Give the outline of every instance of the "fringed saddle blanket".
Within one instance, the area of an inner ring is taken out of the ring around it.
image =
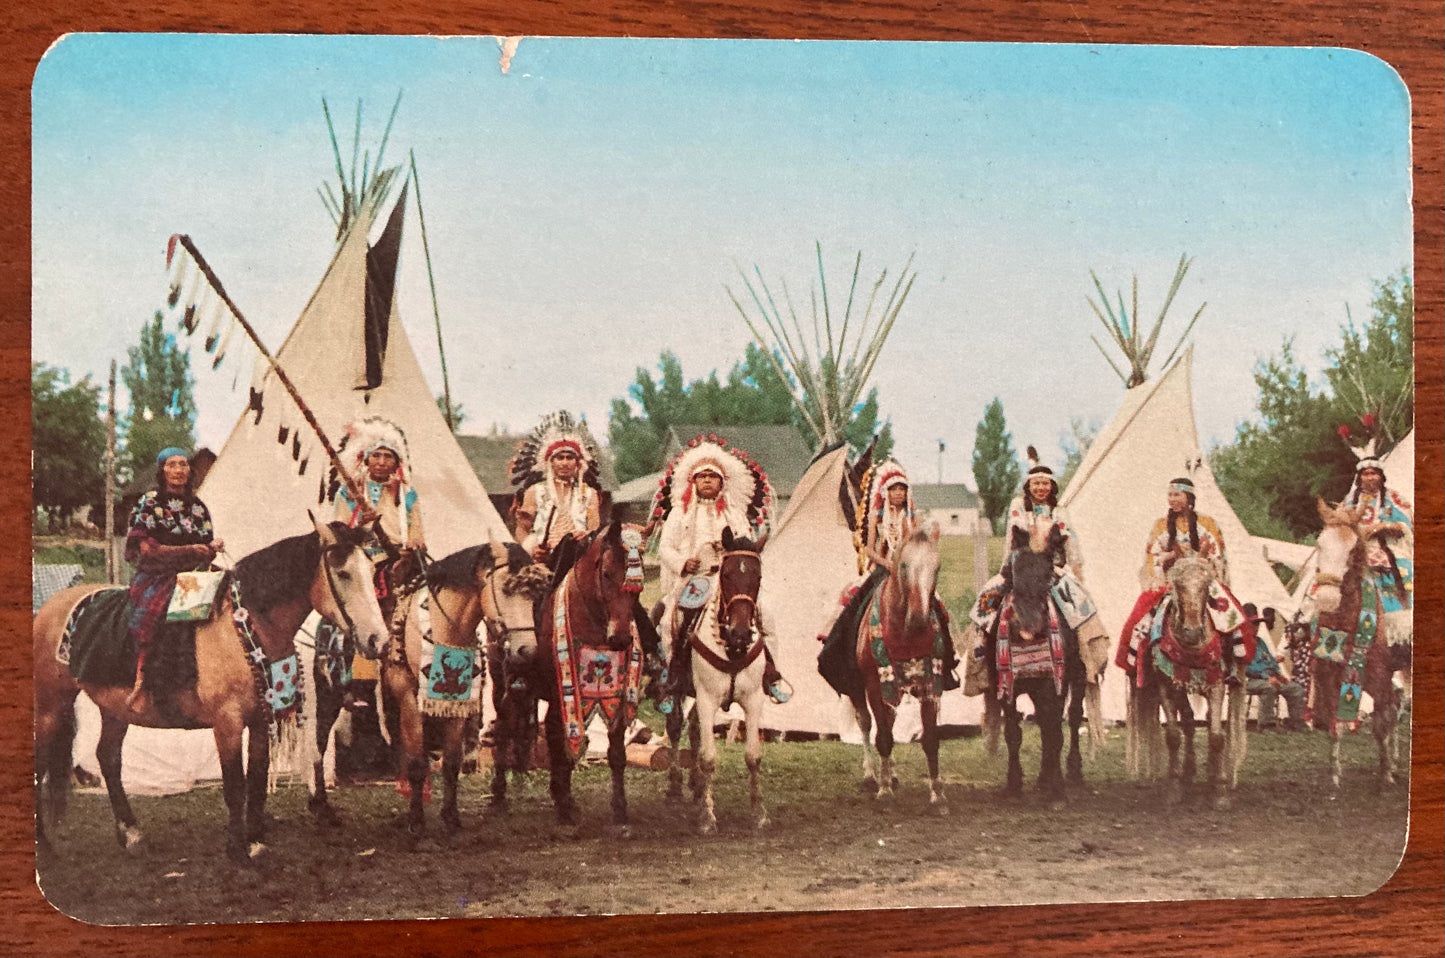
[[[1234,669],[1241,669],[1254,659],[1256,632],[1245,616],[1238,600],[1218,581],[1210,584],[1207,611],[1213,634],[1200,649],[1188,649],[1180,644],[1168,626],[1174,600],[1168,587],[1143,593],[1126,621],[1115,662],[1134,678],[1137,686],[1142,688],[1146,681],[1148,662],[1177,685],[1197,694],[1225,679],[1225,641],[1229,642]]]
[[[57,660],[67,666],[72,677],[80,682],[115,687],[130,687],[135,681],[138,664],[138,651],[130,630],[132,607],[127,588],[102,589],[82,598],[70,612],[56,654]],[[156,627],[147,650],[145,688],[152,693],[162,695],[196,686],[197,674],[193,623],[161,623]]]
[[[565,738],[573,762],[585,752],[587,745],[585,730],[593,717],[600,713],[609,725],[622,709],[624,723],[631,723],[636,716],[642,671],[642,650],[634,625],[632,640],[627,650],[616,650],[584,644],[575,638],[568,612],[568,597],[571,586],[570,579],[565,579],[554,594],[553,630],[559,698]]]
[[[946,657],[945,632],[935,612],[931,613],[933,623],[931,648],[925,650],[909,646],[890,645],[885,638],[881,622],[882,588],[876,590],[868,605],[868,611],[864,626],[873,656],[878,666],[881,696],[886,704],[896,707],[900,703],[902,694],[907,693],[920,700],[934,699],[941,695],[944,677],[943,673]]]
[[[424,591],[412,611],[421,640],[421,653],[418,668],[419,681],[418,698],[419,709],[424,715],[452,718],[466,718],[481,713],[485,669],[479,668],[479,649],[448,646],[434,641],[431,625],[430,607],[431,595]]]
[[[1053,602],[1048,602],[1049,624],[1048,635],[1028,643],[1011,641],[1012,625],[1016,615],[1011,595],[1000,612],[995,648],[995,663],[998,677],[997,692],[999,700],[1011,704],[1015,697],[1014,685],[1018,680],[1046,677],[1053,679],[1056,694],[1062,694],[1065,671],[1064,646],[1058,612]]]
[[[1353,624],[1341,621],[1346,616],[1341,613],[1318,615],[1315,624],[1317,643],[1313,653],[1316,659],[1344,665],[1339,700],[1331,729],[1341,723],[1355,723],[1358,718],[1369,653],[1379,633],[1381,610],[1380,594],[1372,577],[1364,576],[1361,581],[1361,602],[1357,620]]]

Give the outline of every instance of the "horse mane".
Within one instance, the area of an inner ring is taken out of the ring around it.
[[[430,564],[426,572],[428,586],[433,589],[450,588],[465,589],[475,584],[478,572],[484,565],[489,569],[495,562],[498,545],[490,543],[466,547]],[[516,573],[532,563],[530,555],[517,543],[508,541],[500,546],[506,553],[509,573]]]
[[[281,540],[244,557],[236,564],[234,573],[240,584],[245,603],[253,612],[264,613],[277,606],[301,598],[309,590],[313,575],[321,557],[320,538],[315,531]],[[360,546],[365,533],[340,522],[332,521],[327,527],[340,544],[350,547]]]

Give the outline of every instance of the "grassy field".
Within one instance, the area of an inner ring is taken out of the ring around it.
[[[104,542],[53,536],[37,536],[32,538],[32,562],[39,564],[80,564],[84,570],[83,583],[106,583]],[[122,581],[128,580],[130,571],[129,566],[122,573]]]
[[[1408,794],[1405,784],[1376,788],[1373,743],[1367,729],[1345,739],[1345,785],[1337,801],[1327,800],[1327,737],[1324,733],[1250,734],[1250,749],[1230,811],[1213,811],[1200,801],[1170,806],[1159,783],[1131,782],[1123,772],[1123,732],[1115,732],[1063,809],[1052,808],[1031,791],[1016,801],[1000,795],[1006,760],[987,754],[980,738],[945,741],[940,758],[951,815],[939,816],[928,807],[922,752],[916,744],[898,746],[900,792],[888,803],[860,792],[860,749],[835,742],[769,743],[764,750],[765,795],[773,825],[759,834],[751,828],[740,744],[723,744],[716,788],[719,834],[697,837],[690,807],[665,801],[666,773],[632,769],[627,772],[634,835],[623,841],[608,826],[608,771],[584,766],[574,778],[583,823],[574,831],[555,828],[545,774],[534,771],[514,793],[510,815],[495,818],[486,812],[487,779],[464,776],[461,804],[465,830],[432,852],[408,852],[399,825],[404,802],[390,784],[355,785],[337,790],[333,802],[347,820],[343,830],[320,830],[307,814],[305,787],[285,785],[271,798],[270,850],[255,868],[236,868],[221,856],[224,807],[218,786],[181,795],[133,800],[148,838],[142,854],[131,858],[115,843],[107,800],[97,788],[73,796],[68,824],[38,863],[39,884],[56,908],[83,921],[110,924],[846,909],[1118,900],[1359,895],[1373,890],[1394,871],[1405,844]],[[1030,784],[1037,769],[1037,731],[1025,732],[1024,764]]]

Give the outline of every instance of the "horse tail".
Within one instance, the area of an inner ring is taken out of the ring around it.
[[[1002,709],[996,694],[993,689],[985,690],[983,703],[982,722],[987,755],[994,756],[998,754],[999,735],[1002,724]]]
[[[1230,688],[1227,692],[1229,731],[1227,741],[1229,752],[1229,770],[1231,787],[1237,785],[1238,771],[1246,757],[1247,749],[1246,723],[1249,697],[1243,684]]]
[[[54,730],[42,754],[36,755],[37,816],[43,816],[56,823],[64,816],[72,783],[73,751],[77,728],[74,700],[73,698],[56,712]]]
[[[1089,758],[1091,762],[1095,760],[1099,749],[1103,746],[1107,732],[1103,713],[1101,683],[1086,681],[1084,685],[1084,707],[1088,730],[1088,740]]]

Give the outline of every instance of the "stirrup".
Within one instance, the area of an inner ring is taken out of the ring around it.
[[[777,704],[784,704],[791,699],[793,692],[791,684],[785,679],[779,677],[779,679],[768,686],[767,693],[772,700]]]

